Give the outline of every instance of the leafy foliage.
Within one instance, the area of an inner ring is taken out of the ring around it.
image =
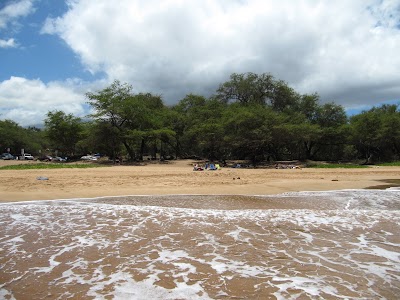
[[[16,155],[21,153],[21,149],[23,149],[27,152],[32,153],[36,153],[37,149],[40,149],[45,146],[46,142],[42,131],[39,129],[31,127],[27,128],[20,127],[18,124],[13,121],[9,120],[0,121],[0,141],[1,153],[5,152],[9,149],[12,154]]]
[[[142,160],[146,155],[149,159],[179,157],[200,157],[212,160],[237,159],[247,159],[252,161],[254,165],[264,160],[318,160],[333,161],[363,159],[365,163],[400,160],[400,114],[398,105],[382,105],[348,118],[343,107],[332,102],[321,104],[318,94],[299,94],[282,80],[278,80],[268,73],[261,74],[249,73],[239,74],[233,73],[227,82],[220,84],[214,96],[207,98],[201,95],[189,94],[172,106],[166,106],[160,96],[149,93],[134,94],[131,85],[115,81],[105,89],[92,93],[87,93],[88,103],[93,110],[90,122],[84,122],[80,119],[60,111],[49,112],[45,121],[45,131],[34,128],[22,128],[12,121],[0,121],[0,143],[2,148],[22,149],[36,154],[41,149],[57,149],[66,154],[82,154],[99,152],[115,159],[123,156],[131,160]]]
[[[358,115],[353,116],[350,121],[351,135],[351,143],[354,144],[360,156],[370,162],[374,160],[382,161],[395,159],[400,159],[400,113],[398,109],[398,105],[384,105],[380,107],[375,107],[368,111],[365,111]]]
[[[75,117],[71,114],[66,115],[63,111],[53,111],[47,113],[47,117],[45,121],[45,133],[47,137],[51,142],[51,147],[54,149],[60,150],[63,154],[71,156],[75,154],[76,150],[76,146],[78,142],[82,139],[83,127],[82,123],[80,118]]]

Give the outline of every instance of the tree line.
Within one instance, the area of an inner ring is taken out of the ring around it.
[[[155,159],[186,158],[203,158],[211,160],[245,159],[256,164],[263,161],[298,160],[323,160],[328,161],[361,160],[366,162],[400,160],[400,116],[399,105],[382,105],[349,117],[342,106],[333,102],[321,104],[318,94],[299,94],[284,81],[275,79],[271,74],[233,73],[229,80],[221,84],[213,96],[207,98],[201,95],[189,94],[174,105],[170,106],[165,105],[161,96],[149,93],[134,93],[131,85],[116,81],[101,91],[86,93],[87,101],[93,112],[86,120],[60,111],[49,111],[44,122],[44,129],[24,128],[10,120],[0,121],[0,146],[4,149],[23,149],[37,155],[55,151],[66,156],[77,156],[88,153],[98,152],[113,158],[123,156],[129,160],[142,160],[146,157]]]

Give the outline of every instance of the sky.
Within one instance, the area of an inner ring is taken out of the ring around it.
[[[78,117],[84,117],[90,112],[85,93],[99,91],[117,80],[132,85],[134,91],[161,95],[166,105],[173,105],[190,93],[208,97],[214,94],[220,84],[227,81],[232,73],[268,73],[286,82],[299,93],[319,93],[322,103],[331,102],[342,105],[350,115],[386,103],[400,104],[400,0],[201,0],[0,0],[0,120],[10,119],[22,126],[36,126],[43,123],[48,111],[60,110]]]

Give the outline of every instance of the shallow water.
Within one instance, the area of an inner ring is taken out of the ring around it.
[[[10,299],[272,299],[398,299],[400,292],[400,189],[383,190],[357,190],[291,193],[278,196],[134,196],[19,203],[0,205],[0,298]]]

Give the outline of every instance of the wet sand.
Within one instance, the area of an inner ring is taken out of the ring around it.
[[[193,172],[189,161],[183,161],[168,165],[120,166],[99,169],[0,171],[0,269],[0,299],[302,299],[396,299],[400,292],[400,189],[381,190],[363,189],[388,184],[395,186],[400,178],[400,168],[375,168],[351,170],[273,169],[223,169],[219,171]],[[37,180],[37,176],[46,176],[49,180],[43,181]],[[49,201],[25,201],[43,199]]]
[[[400,291],[400,190],[387,191],[377,190],[346,191],[290,194],[270,197],[238,196],[151,196],[53,201],[25,202],[0,205],[0,266],[0,295],[5,299],[125,299],[396,299]]]

